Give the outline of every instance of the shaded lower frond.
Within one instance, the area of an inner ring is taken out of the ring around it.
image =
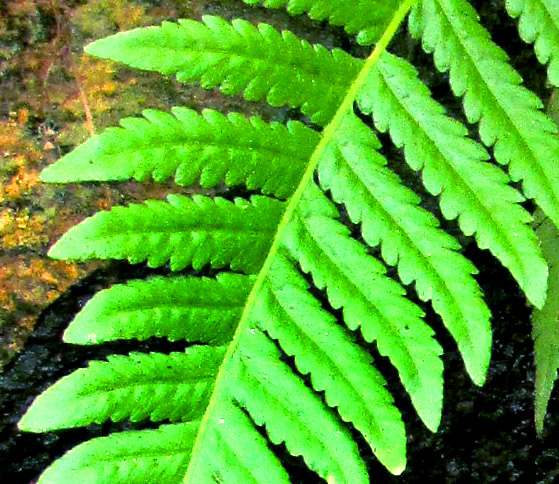
[[[334,309],[343,309],[343,321],[352,330],[359,329],[367,342],[375,341],[381,355],[387,356],[398,371],[403,384],[409,394],[418,413],[428,427],[434,431],[438,427],[442,403],[442,363],[439,356],[443,351],[433,337],[433,331],[423,320],[423,311],[405,297],[405,289],[385,275],[386,269],[381,263],[367,253],[367,247],[351,238],[348,230],[341,222],[308,209],[305,205],[306,198],[315,200],[322,194],[316,189],[309,190],[300,203],[300,211],[291,226],[286,244],[296,260],[300,263],[302,270],[311,274],[315,285],[321,289],[326,289],[328,300]]]
[[[304,383],[280,358],[280,352],[265,334],[254,328],[247,330],[238,349],[238,353],[232,363],[235,367],[236,378],[230,379],[229,390],[231,395],[249,414],[256,425],[264,426],[271,441],[275,444],[285,443],[287,450],[294,456],[302,456],[308,467],[328,482],[357,484],[369,482],[366,469],[359,455],[357,446],[346,427],[342,425],[335,412],[324,405],[319,396],[306,387]]]
[[[290,15],[298,15],[306,12],[310,18],[317,21],[327,20],[333,26],[343,26],[346,32],[351,35],[357,34],[357,42],[362,45],[370,45],[378,40],[392,19],[394,13],[402,2],[395,0],[377,1],[373,0],[354,2],[349,2],[345,0],[243,0],[248,5],[261,5],[265,7],[274,9],[285,8]]]
[[[209,451],[196,468],[192,463],[189,468],[189,475],[193,478],[185,478],[182,482],[192,482],[198,484],[233,483],[252,484],[289,484],[290,480],[278,457],[271,450],[267,440],[255,427],[254,422],[250,419],[245,410],[240,408],[236,402],[227,397],[214,408],[214,418],[205,424],[205,444]]]
[[[298,272],[291,261],[286,258],[278,256],[271,269],[264,287],[255,306],[251,322],[277,340],[285,353],[295,358],[295,364],[299,372],[310,377],[314,390],[325,393],[325,400],[328,405],[336,408],[344,421],[349,422],[361,433],[380,461],[390,470],[397,473],[405,467],[406,441],[405,430],[399,412],[393,405],[393,400],[385,385],[384,377],[372,366],[373,361],[369,353],[355,343],[350,333],[340,326],[332,315],[322,309],[320,302],[308,292],[308,284]],[[437,404],[432,403],[433,413],[438,412]]]
[[[509,14],[514,18],[519,17],[518,29],[521,37],[525,42],[534,43],[534,50],[539,61],[543,64],[548,64],[548,79],[552,85],[559,87],[559,3],[555,0],[507,0],[506,7]]]
[[[19,423],[19,427],[27,431],[37,432],[88,425],[92,423],[101,423],[109,419],[117,422],[127,417],[132,421],[139,421],[148,418],[154,421],[167,419],[173,421],[198,419],[205,411],[225,349],[221,347],[192,346],[183,353],[159,354],[132,353],[128,356],[110,355],[106,361],[92,361],[87,368],[78,370],[60,380],[35,400]]]
[[[477,13],[466,0],[424,0],[418,3],[410,20],[410,30],[415,37],[422,37],[423,48],[434,55],[435,64],[440,72],[449,71],[450,85],[455,95],[463,97],[464,111],[470,123],[479,123],[480,138],[486,146],[493,146],[494,157],[499,163],[509,166],[509,174],[514,181],[522,180],[524,192],[528,198],[532,198],[559,227],[559,165],[556,161],[559,157],[559,145],[558,128],[542,111],[542,102],[535,94],[521,86],[522,78],[510,65],[506,53],[491,41],[489,34],[479,22]],[[544,299],[528,296],[536,306],[540,306]],[[518,231],[509,229],[512,235]]]
[[[121,62],[134,67],[166,74],[175,74],[178,80],[184,82],[199,81],[205,89],[219,87],[225,95],[243,94],[246,100],[265,100],[273,106],[287,105],[298,108],[317,124],[324,125],[328,123],[343,98],[348,87],[358,72],[360,63],[342,50],[336,49],[331,52],[320,45],[313,46],[288,31],[280,33],[268,24],[261,24],[257,27],[242,19],[236,19],[230,23],[219,17],[205,16],[202,23],[187,19],[177,23],[165,22],[159,27],[139,28],[98,40],[86,47],[86,52],[95,56]]]
[[[186,423],[163,425],[157,429],[114,433],[109,436],[96,438],[79,445],[54,462],[41,476],[37,484],[62,484],[71,476],[72,482],[82,484],[144,484],[148,483],[169,484],[178,484],[184,476],[195,436],[198,430],[199,421]]]
[[[545,298],[547,271],[535,234],[528,224],[531,220],[530,214],[518,203],[524,200],[521,194],[508,185],[509,179],[503,171],[487,162],[488,155],[482,146],[467,137],[467,128],[445,115],[444,108],[433,100],[428,89],[419,79],[413,66],[406,61],[386,53],[372,71],[358,98],[359,106],[363,111],[372,115],[379,130],[389,132],[396,146],[403,147],[406,160],[413,170],[421,170],[423,183],[431,194],[440,196],[440,207],[445,218],[451,220],[456,218],[463,234],[475,236],[478,246],[483,249],[489,249],[513,275],[532,303],[541,307]]]
[[[235,270],[251,273],[257,272],[265,258],[283,210],[284,203],[262,196],[253,196],[250,202],[239,198],[232,202],[219,198],[212,199],[201,195],[190,197],[169,194],[168,201],[149,200],[143,204],[134,204],[127,207],[116,207],[109,211],[99,213],[85,220],[67,232],[49,251],[49,255],[54,258],[83,260],[93,258],[128,259],[132,264],[147,260],[149,267],[158,267],[170,261],[171,270],[180,270],[191,264],[196,270],[208,264],[216,268],[228,266]]]
[[[538,433],[542,432],[548,404],[557,376],[557,372],[559,368],[559,232],[553,223],[544,217],[541,212],[537,212],[537,221],[542,224],[536,230],[541,243],[544,255],[549,264],[550,272],[548,294],[545,304],[541,310],[535,309],[532,316],[532,337],[534,341],[534,362],[536,367],[535,386],[535,417],[536,429]]]
[[[325,152],[318,166],[320,185],[331,192],[334,200],[345,205],[352,222],[361,224],[361,230],[364,240],[373,247],[380,244],[383,258],[390,265],[397,265],[400,278],[405,285],[415,282],[415,288],[421,300],[432,301],[433,306],[456,340],[470,375],[475,383],[479,385],[483,383],[489,362],[491,343],[490,313],[481,296],[481,290],[471,275],[478,273],[474,265],[457,251],[460,247],[457,241],[438,227],[438,222],[434,216],[419,206],[420,200],[415,193],[403,185],[398,177],[386,167],[387,161],[377,150],[381,145],[370,129],[352,113],[345,117],[341,130]]]
[[[163,182],[173,175],[178,185],[189,186],[199,181],[202,188],[210,188],[224,182],[229,186],[245,184],[249,190],[261,189],[264,194],[272,194],[280,198],[288,198],[295,188],[318,139],[318,133],[297,122],[268,124],[255,117],[248,119],[241,114],[231,113],[226,116],[216,111],[205,109],[201,115],[190,109],[175,107],[170,114],[161,111],[147,110],[143,111],[144,118],[125,118],[120,121],[121,128],[109,128],[100,135],[93,137],[40,173],[42,181],[60,183],[93,180],[100,181],[133,179],[144,182],[151,177],[157,182]]]
[[[239,274],[221,273],[215,279],[191,277],[178,277],[172,278],[156,277],[146,280],[132,280],[125,284],[115,285],[96,294],[76,316],[64,333],[64,342],[76,344],[94,344],[121,339],[136,339],[143,340],[154,336],[167,338],[172,341],[183,339],[190,342],[198,342],[219,345],[227,343],[232,337],[253,282],[251,278]]]

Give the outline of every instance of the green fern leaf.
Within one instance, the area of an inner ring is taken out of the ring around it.
[[[59,484],[67,481],[69,475],[75,483],[85,484],[144,484],[148,483],[175,484],[179,482],[184,474],[190,453],[198,428],[198,422],[176,424],[164,425],[154,430],[130,431],[111,434],[110,436],[93,439],[77,446],[58,460],[43,473],[37,484]]]
[[[105,361],[92,361],[87,368],[78,370],[60,380],[39,397],[26,413],[19,423],[21,429],[36,432],[89,425],[93,423],[101,423],[109,419],[116,421],[129,417],[132,422],[149,418],[153,421],[168,419],[172,421],[187,421],[197,419],[205,411],[224,352],[222,347],[190,347],[183,353],[162,354],[158,353],[132,353],[128,356],[112,355]]]
[[[539,212],[537,216],[537,222],[541,225],[536,229],[541,242],[542,249],[550,268],[548,296],[545,304],[541,310],[535,309],[532,316],[534,348],[534,362],[536,367],[535,390],[535,420],[537,433],[542,433],[548,404],[554,384],[557,378],[557,372],[559,365],[559,232],[553,223]]]
[[[192,198],[176,195],[169,195],[168,202],[148,200],[145,204],[114,208],[110,211],[99,213],[87,219],[70,230],[48,252],[51,257],[83,260],[91,258],[104,258],[127,259],[133,264],[147,260],[150,267],[158,267],[170,261],[171,270],[179,270],[191,264],[197,269],[209,264],[218,269],[229,264],[232,269],[252,273],[257,272],[265,257],[282,211],[283,203],[264,197],[254,196],[251,203],[239,198],[233,203],[221,198],[212,199],[197,195]]]
[[[352,423],[363,436],[379,459],[390,469],[397,469],[404,465],[406,445],[405,432],[399,413],[393,405],[391,395],[384,387],[386,380],[374,369],[370,355],[356,344],[350,333],[343,330],[329,313],[321,309],[319,302],[307,292],[308,285],[286,257],[278,257],[256,307],[253,322],[278,342],[287,355],[294,356],[297,369],[304,375],[310,374],[313,389],[325,393],[325,400],[329,406],[337,408],[343,420]],[[433,413],[437,413],[435,402]]]
[[[264,426],[271,441],[275,444],[284,443],[291,454],[295,456],[301,455],[309,467],[328,482],[368,483],[368,476],[363,463],[358,455],[356,445],[348,431],[333,412],[325,410],[319,397],[308,389],[280,358],[280,352],[268,338],[257,329],[247,327],[247,332],[244,336],[246,343],[239,346],[240,351],[232,361],[231,371],[236,374],[236,378],[230,380],[229,391],[232,397],[245,407],[257,425]],[[191,466],[187,474],[186,482],[199,482],[197,466]],[[206,448],[206,452],[211,453],[211,448]],[[218,408],[215,413],[219,415]]]
[[[399,372],[403,384],[409,394],[418,413],[428,427],[434,431],[438,427],[442,403],[442,363],[438,357],[443,351],[433,337],[433,330],[422,321],[423,312],[403,296],[406,291],[395,282],[385,276],[385,268],[381,263],[368,255],[366,247],[349,237],[349,230],[339,222],[318,212],[316,200],[323,196],[317,188],[304,195],[298,208],[298,213],[287,234],[290,240],[285,242],[303,270],[312,274],[314,284],[321,289],[326,289],[329,302],[336,309],[343,308],[344,321],[351,331],[360,329],[365,340],[369,342],[375,341],[381,355],[387,356]],[[364,280],[370,281],[364,286],[358,282]],[[312,200],[311,207],[306,204],[308,199]]]
[[[535,52],[538,59],[542,64],[548,64],[548,76],[550,83],[559,88],[559,4],[554,0],[507,0],[506,7],[509,14],[514,18],[519,18],[518,28],[521,37],[525,42],[534,43]]]
[[[311,19],[318,21],[326,20],[334,26],[343,26],[346,32],[351,35],[357,34],[357,42],[363,45],[369,45],[377,41],[388,26],[399,6],[400,2],[395,0],[380,2],[360,2],[354,3],[341,0],[243,0],[247,5],[261,5],[265,7],[274,9],[285,8],[290,15],[298,15],[306,12]]]
[[[156,277],[146,280],[134,280],[127,283],[113,286],[96,294],[76,316],[64,333],[64,340],[69,343],[78,344],[94,344],[121,339],[136,339],[143,340],[153,336],[164,337],[172,341],[181,340],[222,345],[231,340],[252,284],[248,277],[237,274],[221,273],[215,280],[207,278],[183,277],[170,278]]]
[[[189,186],[198,181],[203,188],[212,188],[224,181],[229,186],[245,184],[251,190],[261,189],[263,193],[287,199],[297,186],[301,174],[318,140],[317,133],[296,122],[290,122],[286,127],[279,123],[267,124],[255,117],[249,120],[239,114],[231,113],[226,117],[214,110],[204,110],[201,116],[191,109],[173,107],[172,114],[154,110],[143,111],[144,118],[127,118],[120,121],[122,128],[109,128],[99,136],[95,136],[42,172],[41,177],[42,181],[63,183],[92,180],[129,180],[145,181],[151,176],[157,182],[163,182],[173,175],[178,185]]]
[[[471,275],[477,273],[475,267],[465,258],[456,252],[460,247],[457,241],[438,228],[438,222],[430,213],[418,206],[419,197],[402,185],[398,177],[385,167],[387,161],[376,151],[381,145],[370,130],[354,114],[345,117],[339,136],[326,152],[318,167],[319,182],[324,189],[330,190],[335,202],[344,203],[353,222],[360,223],[363,237],[369,245],[376,246],[380,244],[383,258],[390,265],[398,264],[398,274],[405,285],[415,282],[415,288],[420,298],[425,301],[432,300],[433,306],[456,339],[469,372],[474,382],[479,385],[483,383],[490,356],[491,332],[489,321],[489,311],[481,297],[481,291]]]
[[[99,40],[87,46],[86,52],[94,56],[115,60],[137,68],[156,71],[165,74],[175,74],[180,82],[200,81],[203,87],[209,89],[219,86],[223,94],[232,95],[243,93],[246,100],[265,100],[273,106],[287,105],[299,108],[317,124],[325,125],[333,116],[353,78],[359,72],[359,62],[340,49],[330,52],[320,45],[313,46],[286,31],[280,35],[271,25],[260,24],[258,28],[243,20],[236,19],[231,24],[218,17],[204,16],[204,24],[191,20],[180,20],[178,24],[167,22],[158,27],[136,29]]]
[[[532,198],[559,227],[559,165],[555,161],[559,156],[559,139],[556,135],[558,130],[554,124],[541,110],[542,104],[537,96],[520,85],[522,80],[518,73],[509,65],[507,55],[495,44],[490,41],[489,34],[479,23],[477,14],[465,0],[424,0],[418,4],[410,18],[410,30],[415,37],[422,37],[423,47],[427,52],[433,52],[436,67],[442,72],[449,71],[451,87],[456,96],[463,96],[464,112],[471,123],[479,123],[480,138],[486,146],[493,146],[494,157],[498,162],[509,167],[509,175],[515,181],[522,180],[524,192],[528,198]],[[531,300],[537,306],[541,306],[542,299],[533,294]]]
[[[461,230],[467,235],[475,234],[479,248],[488,248],[511,272],[532,303],[540,308],[545,298],[547,267],[541,255],[535,235],[528,225],[532,217],[517,203],[524,199],[520,194],[507,184],[509,178],[497,168],[484,161],[489,157],[482,147],[466,137],[467,133],[466,127],[444,115],[444,109],[431,98],[428,89],[418,78],[415,69],[408,62],[386,53],[374,70],[360,96],[359,103],[364,112],[371,113],[380,131],[389,131],[396,146],[403,146],[407,162],[415,170],[422,170],[423,184],[432,195],[440,195],[440,206],[444,217],[450,220],[457,218]]]
[[[212,451],[206,458],[205,465],[194,482],[212,483],[219,482],[262,484],[267,483],[290,484],[289,476],[274,453],[270,451],[270,447],[267,441],[254,426],[254,421],[235,403],[228,401],[221,405],[217,413],[218,417],[207,431],[208,438]],[[259,460],[255,466],[255,455]]]
[[[342,5],[339,0],[244,0],[323,19],[357,33],[359,42],[379,41],[365,62],[337,50],[329,52],[269,26],[205,16],[203,23],[188,20],[123,33],[90,44],[89,53],[220,89],[226,94],[295,107],[323,128],[320,134],[298,123],[280,125],[232,115],[176,109],[170,114],[147,110],[143,119],[125,119],[120,128],[109,129],[45,172],[44,180],[68,182],[70,168],[89,179],[175,180],[182,185],[241,185],[264,192],[248,201],[175,196],[96,215],[72,230],[51,250],[59,258],[113,257],[158,266],[170,261],[171,269],[214,267],[225,271],[213,279],[195,276],[151,279],[116,286],[93,298],[68,329],[66,339],[84,343],[157,336],[208,344],[190,347],[186,353],[114,356],[64,378],[38,398],[20,422],[20,428],[35,431],[123,419],[192,420],[178,438],[181,451],[163,446],[161,457],[175,459],[170,472],[189,483],[287,484],[290,477],[275,453],[279,445],[330,484],[364,484],[370,481],[352,430],[359,432],[385,467],[396,475],[405,469],[406,439],[401,418],[368,350],[371,342],[394,365],[420,417],[432,431],[439,425],[442,400],[441,348],[402,285],[387,277],[384,265],[369,253],[377,245],[387,265],[396,266],[403,285],[414,283],[420,299],[431,302],[456,340],[473,381],[483,383],[492,343],[488,309],[473,278],[476,268],[460,254],[458,241],[439,229],[437,219],[419,206],[419,198],[388,169],[373,132],[354,114],[355,108],[372,117],[379,130],[389,132],[413,169],[420,170],[427,190],[440,198],[442,214],[491,251],[506,265],[534,304],[541,306],[545,296],[547,268],[519,192],[510,187],[505,172],[489,164],[486,149],[468,138],[466,127],[448,118],[408,63],[384,52],[415,0]],[[464,56],[470,36],[493,67],[508,66],[461,0],[425,0],[413,11],[412,30],[434,54],[439,70],[450,70],[453,89],[465,98],[467,117],[480,123],[483,138],[505,165],[536,138],[512,117],[495,119],[511,113],[503,92],[519,95],[520,113],[533,115],[547,152],[531,152],[533,168],[519,169],[523,161],[510,162],[512,177],[523,179],[527,195],[549,206],[556,192],[548,186],[556,180],[552,167],[536,158],[553,154],[553,131],[514,76],[505,70],[505,84],[492,88],[484,77],[488,68],[480,62],[474,81],[468,79],[473,62]],[[125,442],[121,464],[111,458],[93,482],[100,482],[111,473],[149,482],[161,461],[130,466]],[[56,478],[62,482],[75,467],[92,476],[95,462],[78,462],[72,457]],[[344,208],[362,233],[355,235],[341,222]],[[558,367],[548,354],[542,368],[549,376]],[[95,454],[75,450],[79,459],[95,459],[104,449]]]

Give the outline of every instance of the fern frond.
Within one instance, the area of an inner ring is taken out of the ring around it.
[[[378,40],[392,19],[401,2],[397,0],[360,2],[354,3],[341,0],[242,0],[248,5],[261,5],[267,8],[274,9],[285,8],[290,15],[299,15],[306,12],[312,20],[321,21],[326,20],[334,26],[343,26],[346,32],[351,35],[357,34],[357,42],[362,45],[370,45]]]
[[[522,195],[508,185],[508,178],[501,170],[485,161],[489,157],[482,147],[467,137],[467,128],[445,115],[444,108],[433,100],[428,89],[418,78],[415,69],[406,61],[386,53],[373,71],[360,95],[358,102],[363,111],[372,115],[379,130],[389,131],[396,146],[403,147],[406,160],[413,170],[422,170],[422,179],[427,190],[434,195],[440,195],[440,207],[445,218],[451,220],[456,218],[463,233],[467,235],[474,234],[479,248],[490,250],[511,272],[532,303],[540,308],[545,298],[547,268],[538,245],[536,236],[528,225],[532,217],[519,204],[523,199]]]
[[[366,342],[376,342],[380,354],[388,357],[399,373],[403,384],[409,394],[418,413],[428,427],[434,431],[438,427],[442,402],[442,363],[439,356],[443,351],[433,337],[433,331],[422,319],[423,313],[419,308],[404,297],[405,291],[400,285],[385,276],[385,267],[367,253],[367,248],[349,237],[349,230],[337,220],[320,214],[316,207],[318,198],[325,196],[316,188],[307,192],[300,202],[297,214],[287,233],[288,247],[305,272],[311,273],[315,285],[321,289],[326,289],[328,300],[335,309],[343,308],[344,323],[352,330],[360,329]],[[358,282],[366,279],[370,282],[365,286]],[[306,200],[312,200],[312,206],[306,206]]]
[[[490,313],[482,299],[480,288],[472,277],[477,271],[470,261],[457,252],[460,246],[456,240],[438,228],[438,221],[428,212],[419,206],[420,198],[413,192],[404,186],[396,175],[386,167],[387,161],[377,150],[381,145],[370,129],[352,113],[346,116],[340,133],[325,153],[318,167],[318,173],[321,187],[331,191],[334,201],[344,203],[353,222],[361,224],[361,232],[365,241],[373,247],[380,244],[383,258],[390,265],[397,265],[400,279],[407,285],[415,282],[415,288],[421,300],[430,301],[456,340],[467,368],[474,382],[479,385],[483,383],[489,361],[491,344]]]
[[[534,362],[536,367],[535,388],[535,417],[536,429],[538,433],[542,433],[548,404],[554,384],[557,378],[557,373],[559,366],[559,232],[553,223],[539,212],[536,212],[539,225],[537,232],[542,245],[542,249],[550,268],[548,295],[542,310],[535,309],[532,315],[532,337],[534,341]]]
[[[341,50],[335,49],[331,52],[320,45],[313,46],[287,31],[280,34],[270,25],[260,24],[258,28],[243,20],[237,19],[230,23],[219,17],[205,16],[202,23],[191,20],[180,20],[178,24],[165,22],[159,27],[141,28],[121,33],[96,41],[85,48],[87,53],[95,56],[121,62],[136,68],[155,71],[165,74],[174,74],[181,83],[199,81],[205,89],[219,87],[225,95],[243,94],[246,100],[266,100],[272,106],[287,105],[298,108],[316,124],[325,125],[333,116],[352,80],[359,71],[360,62]]]
[[[415,37],[421,37],[424,50],[433,53],[436,67],[441,72],[449,71],[450,85],[455,95],[462,96],[465,114],[470,122],[479,124],[479,131],[482,142],[487,146],[493,146],[494,157],[500,164],[507,165],[510,177],[515,181],[522,180],[525,195],[534,200],[554,222],[559,227],[559,164],[555,162],[559,157],[559,140],[557,126],[541,111],[542,103],[537,96],[520,85],[522,80],[519,74],[510,66],[506,53],[490,40],[489,34],[479,23],[477,14],[466,0],[423,0],[416,7],[410,19],[410,30]],[[533,294],[531,300],[536,306],[541,306],[542,299]]]
[[[313,470],[328,482],[353,483],[369,483],[366,469],[358,455],[356,445],[349,433],[334,413],[325,409],[318,395],[305,386],[302,380],[298,378],[280,358],[280,352],[265,334],[256,329],[247,329],[245,344],[239,345],[239,351],[232,363],[232,371],[236,374],[236,378],[230,380],[229,391],[234,400],[247,410],[256,424],[265,427],[270,440],[275,444],[284,443],[291,454],[295,456],[301,455],[309,468]],[[194,482],[200,482],[190,468],[186,478]]]
[[[198,195],[192,197],[169,195],[167,201],[148,200],[145,204],[134,204],[127,207],[115,207],[111,211],[99,213],[85,220],[67,232],[49,251],[50,257],[82,260],[92,258],[128,259],[132,264],[147,260],[150,267],[158,267],[170,261],[171,270],[180,270],[190,264],[198,269],[207,264],[219,268],[229,265],[232,269],[252,273],[257,272],[265,257],[283,209],[283,203],[266,197],[253,196],[250,202],[237,198],[234,203],[221,198],[212,199]]]
[[[125,118],[120,121],[121,128],[109,128],[99,136],[94,136],[41,173],[41,181],[62,183],[93,180],[101,181],[134,179],[141,182],[151,177],[157,182],[162,182],[174,175],[176,184],[189,187],[198,181],[203,188],[212,188],[224,181],[229,186],[246,185],[249,190],[261,189],[263,193],[287,199],[293,192],[318,139],[317,133],[298,122],[268,124],[255,117],[249,120],[239,114],[231,113],[226,116],[212,110],[204,110],[201,115],[190,109],[175,107],[170,114],[161,111],[147,110],[143,111],[144,118]]]
[[[320,302],[308,292],[308,284],[301,276],[287,257],[278,256],[271,270],[262,295],[258,300],[251,321],[277,341],[288,356],[294,356],[296,368],[304,375],[310,374],[312,387],[317,391],[324,392],[326,403],[331,407],[336,407],[344,421],[352,423],[363,436],[381,462],[389,469],[398,469],[405,465],[406,442],[405,431],[399,412],[393,405],[392,397],[385,387],[385,380],[372,365],[372,358],[363,348],[355,343],[351,335],[338,325],[334,317],[320,307]],[[437,413],[437,404],[433,403],[433,413]],[[434,384],[433,397],[437,389]]]
[[[231,340],[253,281],[249,278],[240,274],[220,273],[215,279],[191,277],[180,277],[172,278],[156,277],[146,280],[134,280],[127,283],[113,286],[96,294],[76,316],[64,333],[64,341],[75,344],[94,344],[121,339],[136,339],[143,340],[154,336],[165,337],[171,341],[180,340],[221,345]]]
[[[84,484],[144,484],[148,483],[169,484],[177,484],[184,475],[199,422],[163,425],[155,430],[130,431],[115,433],[108,436],[93,439],[77,446],[52,464],[42,475],[37,484],[59,484],[67,481],[68,476],[72,476],[73,482]]]
[[[268,483],[281,484],[290,484],[289,476],[281,464],[278,458],[271,450],[267,440],[255,427],[254,423],[245,410],[239,407],[237,402],[229,401],[222,402],[217,412],[217,418],[212,422],[211,427],[206,429],[212,452],[205,457],[204,467],[198,469],[198,473],[194,482],[209,482],[264,484]],[[259,458],[255,464],[255,456]]]
[[[519,18],[518,28],[521,38],[528,43],[534,43],[534,47],[537,58],[543,64],[548,64],[548,79],[554,86],[559,87],[559,4],[554,0],[507,0],[506,5],[507,10],[510,16],[514,18]]]
[[[155,422],[166,419],[173,421],[186,421],[198,419],[206,408],[224,353],[224,347],[193,346],[182,353],[163,354],[159,353],[132,353],[128,356],[110,355],[106,361],[92,361],[87,368],[78,370],[60,380],[39,397],[28,410],[19,423],[21,429],[36,432],[89,425],[93,423],[101,423],[109,419],[116,421],[129,417],[132,422],[148,418]]]

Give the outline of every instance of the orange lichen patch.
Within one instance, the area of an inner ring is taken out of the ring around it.
[[[69,287],[96,267],[100,266],[100,262],[92,262],[84,264],[70,263],[63,261],[49,260],[39,255],[33,256],[26,254],[17,256],[6,255],[0,256],[0,320],[10,322],[9,326],[5,328],[2,334],[0,357],[0,366],[12,354],[20,349],[27,336],[33,329],[37,317],[42,310]]]
[[[20,167],[15,175],[11,179],[4,189],[5,193],[8,197],[13,199],[21,197],[24,194],[28,194],[39,182],[39,170],[27,171]]]
[[[48,233],[45,231],[47,219],[43,214],[30,214],[29,209],[21,209],[16,212],[12,209],[6,209],[0,213],[0,239],[2,248],[6,249],[23,248],[40,248],[47,244],[49,240]]]

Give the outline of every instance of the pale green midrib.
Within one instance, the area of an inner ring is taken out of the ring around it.
[[[166,375],[162,373],[156,373],[148,381],[137,383],[137,375],[135,375],[135,379],[130,383],[120,380],[118,385],[113,385],[110,389],[106,389],[105,385],[109,383],[113,384],[118,380],[109,379],[106,381],[99,381],[97,386],[82,390],[79,395],[80,399],[99,398],[99,395],[117,395],[128,392],[135,392],[139,389],[149,388],[154,386],[159,387],[187,388],[194,386],[198,386],[202,383],[212,382],[216,374],[200,375],[188,375],[189,380],[185,382],[184,368],[176,370],[177,374],[170,375]],[[155,371],[157,372],[157,367],[162,365],[154,365]],[[168,396],[159,396],[158,398],[165,398]],[[118,375],[112,375],[110,376],[118,377]]]
[[[143,299],[139,303],[128,309],[112,308],[107,308],[101,313],[108,316],[121,315],[159,309],[182,309],[205,310],[224,312],[235,312],[244,306],[244,304],[240,302],[233,304],[227,304],[226,302],[216,301],[212,301],[205,304],[194,302],[191,304],[188,302],[179,301],[163,304],[158,304],[157,301],[147,302]]]
[[[153,151],[171,147],[176,147],[181,148],[195,145],[201,147],[198,149],[217,147],[224,151],[243,150],[251,153],[252,156],[262,153],[273,155],[276,158],[280,158],[288,160],[292,160],[294,157],[301,160],[305,160],[309,158],[302,156],[300,150],[293,150],[287,153],[283,147],[277,148],[269,144],[265,144],[265,139],[261,144],[256,147],[248,141],[246,143],[238,142],[232,144],[230,139],[219,142],[212,138],[208,141],[198,138],[194,140],[185,133],[185,138],[153,144],[151,140],[144,140],[145,146],[135,145],[128,149],[120,149],[116,146],[114,150],[108,150],[100,154],[99,158],[111,157],[116,155],[125,156],[131,153],[141,153],[147,151]],[[182,160],[179,164],[185,164],[189,160]],[[160,132],[164,133],[165,129]],[[119,128],[124,130],[127,128]]]
[[[231,59],[237,58],[253,65],[257,63],[261,63],[266,70],[271,70],[276,73],[283,68],[298,72],[302,71],[308,74],[307,79],[319,74],[320,82],[325,85],[333,87],[335,92],[342,92],[347,88],[347,83],[338,80],[344,77],[335,78],[329,77],[325,79],[324,73],[316,69],[309,68],[307,63],[299,63],[292,60],[285,61],[280,57],[278,62],[277,56],[273,55],[266,57],[262,55],[256,55],[252,52],[242,55],[230,48],[215,49],[207,48],[197,50],[190,46],[187,48],[171,48],[163,46],[169,51],[176,52],[182,59],[185,53],[192,55],[217,55],[226,56]],[[166,73],[175,73],[175,75],[183,74],[189,72],[184,70],[183,64],[178,65],[171,70],[166,70]],[[142,47],[141,50],[155,50],[158,54],[162,47],[152,46],[150,47]],[[302,49],[312,48],[314,46],[310,43]],[[356,60],[351,55],[348,60]],[[259,34],[266,40],[259,30]],[[312,86],[316,86],[315,79]],[[282,36],[282,42],[285,42]]]
[[[95,455],[95,459],[103,463],[115,463],[122,464],[123,458],[129,456],[136,460],[144,460],[162,456],[165,457],[180,458],[184,458],[183,454],[189,454],[191,449],[177,449],[177,450],[162,448],[159,450],[152,445],[148,451],[142,449],[141,455],[134,451],[121,453],[109,452],[110,447],[107,445],[107,451]],[[72,472],[79,471],[80,468],[89,469],[91,465],[85,463],[79,467],[72,468]],[[144,430],[128,431],[131,432],[147,432]],[[163,424],[166,425],[181,425],[181,423],[176,424]],[[104,439],[108,437],[100,437]],[[192,421],[187,423],[192,423]],[[89,441],[90,443],[93,439]]]
[[[440,3],[440,0],[434,0],[437,1],[448,25],[453,32],[455,37],[462,47],[463,52],[467,53],[469,59],[469,63],[474,66],[475,72],[477,72],[481,80],[486,92],[490,93],[495,102],[493,106],[498,108],[501,113],[499,120],[508,120],[508,124],[513,127],[513,130],[524,147],[524,151],[528,151],[532,159],[532,163],[526,162],[522,163],[525,167],[528,163],[535,175],[539,181],[540,193],[551,194],[555,202],[555,206],[559,206],[559,201],[555,192],[545,172],[539,163],[540,159],[532,149],[532,145],[523,134],[523,130],[519,128],[512,118],[508,110],[504,108],[499,97],[495,92],[491,83],[487,82],[483,74],[478,68],[478,64],[474,59],[470,51],[462,40],[462,38],[454,27],[453,23],[448,20],[448,15],[444,8]],[[502,142],[503,136],[495,139]],[[526,176],[524,176],[521,181],[526,182]],[[526,175],[531,172],[522,170]],[[521,84],[514,87],[522,88]],[[513,162],[512,158],[507,165]],[[545,190],[541,187],[545,184]],[[482,109],[481,118],[484,113]],[[543,185],[541,182],[542,178],[544,181]]]
[[[390,84],[386,79],[383,73],[380,73],[387,87],[392,93],[394,98],[403,110],[417,127],[425,135],[441,158],[445,160],[447,169],[452,172],[451,178],[454,185],[462,187],[460,191],[468,193],[469,203],[470,207],[474,205],[477,206],[475,213],[483,219],[486,223],[479,224],[473,234],[475,236],[479,231],[479,227],[486,229],[493,227],[492,234],[494,238],[499,241],[499,245],[503,248],[502,252],[504,257],[512,255],[516,263],[516,267],[520,268],[523,282],[530,281],[529,269],[525,267],[524,261],[513,243],[513,239],[509,230],[503,230],[503,225],[499,219],[494,217],[489,210],[476,191],[470,187],[467,181],[462,175],[459,170],[455,168],[449,158],[444,153],[440,146],[422,126],[414,114],[411,113],[392,89]],[[443,186],[440,196],[445,191]],[[457,219],[460,218],[461,213],[458,213]],[[479,160],[480,164],[485,161]],[[515,267],[510,263],[511,268]]]
[[[193,235],[222,234],[233,234],[245,237],[252,236],[261,236],[261,232],[273,232],[273,227],[263,227],[255,229],[247,229],[239,228],[235,225],[228,227],[218,227],[210,225],[202,230],[193,230],[189,227],[174,228],[172,227],[157,227],[153,229],[148,228],[139,228],[135,230],[131,227],[122,227],[121,231],[115,233],[98,235],[93,233],[90,240],[93,242],[100,240],[109,240],[135,235],[139,236],[160,235],[167,235],[171,236],[176,235]],[[195,221],[191,223],[195,226]],[[127,230],[129,228],[132,230]]]
[[[257,277],[249,296],[232,341],[227,350],[217,375],[213,393],[202,419],[200,426],[192,451],[192,458],[183,482],[188,483],[193,466],[193,461],[199,453],[199,448],[205,428],[216,404],[218,394],[227,378],[224,372],[237,349],[240,339],[247,324],[258,294],[262,288],[266,277],[271,268],[274,259],[280,247],[280,241],[307,186],[312,179],[317,165],[332,136],[342,123],[344,117],[348,110],[352,109],[358,93],[364,84],[372,68],[386,49],[403,20],[417,0],[405,0],[396,12],[392,20],[372,52],[363,65],[357,76],[351,84],[341,104],[331,121],[324,129],[320,140],[310,158],[308,167],[303,176],[299,185],[289,201],[274,238],[265,261]]]

